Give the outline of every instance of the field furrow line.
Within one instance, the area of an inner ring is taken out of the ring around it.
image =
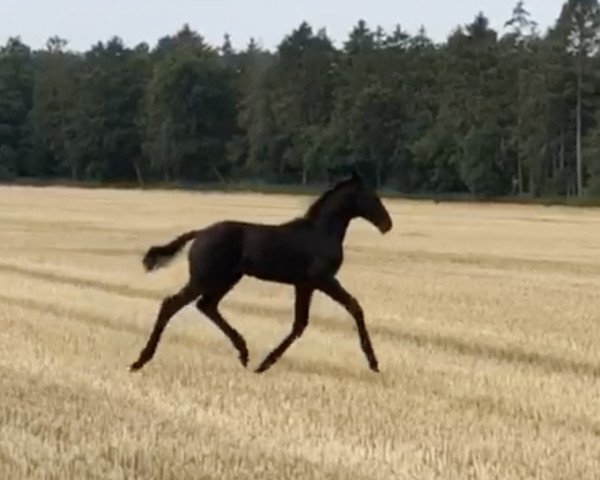
[[[516,345],[498,345],[479,343],[473,339],[432,332],[423,332],[404,330],[400,324],[392,327],[373,320],[369,325],[369,331],[387,341],[409,343],[425,348],[432,347],[463,355],[533,367],[548,373],[556,373],[582,375],[594,378],[600,378],[600,363],[586,360],[569,359],[559,355],[528,350]],[[155,291],[137,288],[96,279],[78,277],[66,274],[3,263],[0,267],[0,271],[17,274],[22,276],[62,283],[75,286],[101,290],[108,293],[129,297],[151,300],[162,300],[165,295]],[[286,317],[286,322],[291,322],[291,307],[285,308],[272,305],[257,304],[253,302],[227,299],[224,303],[224,308],[230,308],[239,313],[252,314],[260,317],[265,314],[274,319]],[[311,315],[311,324],[326,330],[347,334],[356,328],[350,319],[340,320],[329,316]]]

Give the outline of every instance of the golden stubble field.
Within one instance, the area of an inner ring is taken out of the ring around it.
[[[396,227],[385,237],[364,221],[352,223],[346,242],[346,262],[340,274],[343,284],[361,300],[382,374],[369,372],[351,319],[343,309],[317,293],[308,330],[266,374],[260,376],[242,368],[228,340],[191,305],[177,315],[167,329],[154,360],[137,375],[126,370],[146,341],[162,297],[177,291],[186,277],[185,254],[168,268],[146,276],[140,258],[149,245],[164,243],[179,233],[226,217],[277,223],[301,213],[309,201],[299,197],[5,187],[0,194],[0,479],[453,479],[592,479],[600,476],[600,210],[512,206],[441,204],[386,200]],[[287,287],[245,278],[221,305],[224,315],[247,338],[253,368],[291,327],[293,291]]]

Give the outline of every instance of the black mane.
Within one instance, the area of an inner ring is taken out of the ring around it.
[[[315,200],[313,202],[307,210],[304,216],[307,219],[312,220],[318,217],[324,204],[329,200],[331,196],[338,192],[343,188],[355,182],[353,178],[348,178],[350,179],[343,180],[337,183],[331,187],[322,194]]]

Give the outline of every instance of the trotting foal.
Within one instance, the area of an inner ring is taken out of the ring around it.
[[[362,348],[371,369],[378,372],[378,363],[365,325],[363,311],[359,303],[340,283],[335,277],[343,262],[343,243],[349,223],[358,216],[372,223],[385,235],[392,227],[391,217],[375,192],[364,185],[359,175],[355,171],[349,179],[339,182],[319,197],[309,208],[304,216],[279,225],[270,225],[232,221],[221,221],[206,228],[185,233],[166,245],[150,247],[143,260],[146,271],[152,271],[165,265],[193,239],[189,252],[189,281],[179,292],[163,301],[152,332],[137,361],[130,366],[131,370],[139,370],[152,359],[167,323],[180,309],[194,301],[197,308],[209,318],[229,339],[238,352],[242,365],[247,366],[249,355],[245,340],[240,333],[225,320],[219,311],[218,305],[224,297],[245,275],[267,281],[293,285],[295,289],[295,316],[291,331],[266,357],[255,371],[260,373],[268,369],[304,331],[308,323],[311,300],[315,290],[320,291],[345,307],[355,320]]]

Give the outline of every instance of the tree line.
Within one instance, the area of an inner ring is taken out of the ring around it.
[[[64,39],[52,36],[42,50],[32,50],[16,36],[0,48],[0,179],[7,181],[21,177],[103,182],[232,182],[246,180],[283,184],[307,184],[326,181],[332,174],[353,164],[373,185],[407,193],[461,193],[480,195],[580,196],[600,193],[600,8],[597,0],[567,0],[554,25],[542,34],[521,0],[516,4],[501,33],[494,31],[482,12],[470,23],[455,29],[443,43],[433,43],[423,27],[413,36],[398,26],[391,33],[360,20],[338,49],[323,29],[316,31],[305,21],[283,39],[274,52],[262,48],[252,39],[243,50],[235,51],[227,34],[221,46],[212,46],[186,25],[177,33],[161,38],[152,49],[146,42],[128,49],[118,37],[94,45],[85,52],[70,51]]]

